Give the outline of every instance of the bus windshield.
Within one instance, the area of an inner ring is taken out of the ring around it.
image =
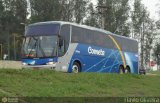
[[[57,55],[57,41],[58,37],[56,36],[34,36],[30,37],[26,37],[23,44],[24,44],[22,50],[22,57],[25,58],[38,58],[49,57],[53,57]]]

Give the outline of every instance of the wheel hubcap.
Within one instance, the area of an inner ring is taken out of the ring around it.
[[[78,66],[77,65],[73,65],[72,70],[72,72],[77,73],[78,73]]]

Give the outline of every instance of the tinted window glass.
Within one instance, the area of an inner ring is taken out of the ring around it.
[[[65,54],[68,49],[70,40],[70,25],[63,25],[61,28],[60,36],[62,37],[63,41],[64,44],[62,48],[61,48],[63,52],[59,54],[62,56]]]
[[[82,43],[92,45],[99,46],[112,49],[117,49],[117,48],[110,37],[107,35],[110,35],[102,32],[101,32],[87,29],[73,26],[72,31],[72,42],[75,43]],[[137,42],[126,38],[126,39],[122,37],[123,38],[113,35],[112,35],[120,46],[123,52],[124,51],[133,52],[137,53],[138,51],[138,46]]]
[[[111,48],[115,48],[115,46],[114,46],[112,41],[108,36],[107,34],[100,32],[92,30],[90,30],[78,27],[73,26],[72,31],[72,42],[75,43],[83,43],[92,45],[104,47]]]
[[[40,36],[38,35],[43,36],[54,35],[59,34],[59,30],[60,26],[59,24],[44,24],[40,25],[34,25],[28,26],[25,32],[25,35],[28,36]]]
[[[138,43],[135,41],[130,39],[118,37],[116,36],[114,36],[114,37],[120,46],[123,52],[124,51],[137,53],[138,51]]]

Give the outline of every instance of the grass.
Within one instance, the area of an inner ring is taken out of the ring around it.
[[[152,73],[151,74],[160,76],[160,71],[151,71],[148,73]]]
[[[160,75],[149,76],[145,75],[128,75],[130,74],[122,75],[118,74],[96,73],[82,73],[76,74],[64,73],[56,72],[48,70],[21,70],[1,69],[0,72],[0,97],[6,96],[10,96],[15,97],[13,96],[24,97],[117,97],[138,96],[142,96],[149,97],[156,96],[156,97],[160,96]]]

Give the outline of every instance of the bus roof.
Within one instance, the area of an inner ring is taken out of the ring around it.
[[[31,26],[33,26],[47,24],[56,24],[65,25],[66,24],[75,26],[87,29],[95,31],[97,31],[107,34],[111,34],[115,36],[123,38],[132,40],[137,41],[136,39],[131,38],[119,35],[113,33],[109,31],[108,31],[98,28],[85,25],[82,25],[74,23],[62,21],[47,21],[45,22],[40,22],[28,25]]]

